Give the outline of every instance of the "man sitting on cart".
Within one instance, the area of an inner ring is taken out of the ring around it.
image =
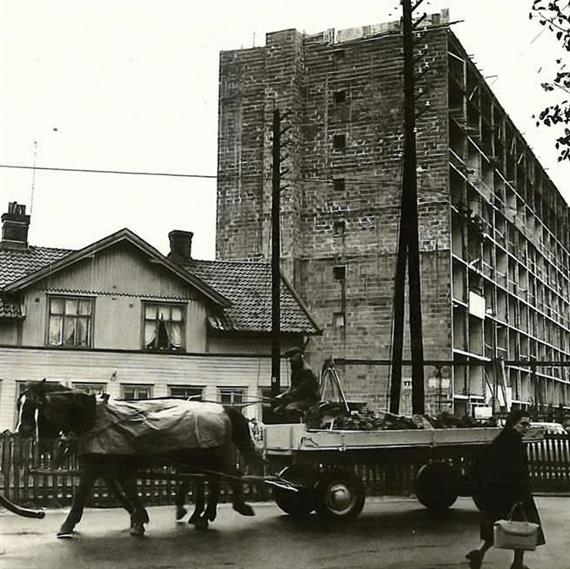
[[[291,370],[290,389],[276,397],[274,403],[274,412],[277,414],[303,414],[316,403],[320,400],[320,396],[319,381],[304,358],[303,351],[298,347],[292,347],[284,353],[284,357],[289,358]]]

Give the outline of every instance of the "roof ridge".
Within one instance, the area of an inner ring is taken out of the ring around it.
[[[270,261],[255,261],[232,259],[197,259],[191,258],[187,264],[192,264],[193,262],[208,263],[215,264],[213,263],[242,264],[258,265],[265,266],[270,265]]]

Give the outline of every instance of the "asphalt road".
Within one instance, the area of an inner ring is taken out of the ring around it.
[[[174,521],[174,507],[150,507],[151,523],[144,538],[132,538],[128,532],[128,516],[121,510],[87,510],[74,538],[70,540],[57,540],[55,534],[65,515],[65,511],[50,511],[44,520],[28,520],[7,512],[0,512],[0,569],[92,569],[336,569],[424,569],[467,568],[464,554],[478,543],[478,513],[470,499],[460,499],[450,511],[442,515],[433,515],[411,499],[387,498],[368,500],[361,516],[349,524],[324,524],[314,515],[304,520],[295,520],[284,514],[273,504],[255,504],[256,517],[246,518],[238,515],[227,505],[220,506],[218,520],[205,532]],[[547,545],[527,554],[524,561],[533,569],[570,569],[570,497],[538,497],[537,501],[547,536]],[[508,569],[512,558],[510,551],[492,549],[488,554],[482,569]]]

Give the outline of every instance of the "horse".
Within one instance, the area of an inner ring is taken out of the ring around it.
[[[175,496],[176,522],[181,521],[189,513],[184,504],[191,488],[193,484],[194,510],[188,520],[189,524],[193,525],[198,529],[207,529],[209,521],[214,521],[217,513],[217,505],[214,501],[215,495],[210,493],[206,498],[204,477],[199,477],[194,480],[184,480],[179,483]],[[56,469],[60,467],[69,459],[77,454],[77,438],[63,435],[55,430],[50,424],[45,423],[45,419],[40,414],[39,418],[44,424],[38,429],[47,440],[55,439],[52,450],[52,467]],[[110,476],[105,476],[104,480],[110,492],[119,502],[131,517],[131,529],[134,524],[132,517],[135,507],[126,494],[122,486],[121,481]],[[149,523],[150,519],[145,508],[144,513],[145,523]],[[215,479],[211,476],[208,484],[215,484]]]
[[[253,509],[245,502],[241,480],[242,473],[238,471],[236,464],[236,449],[249,465],[259,462],[250,433],[247,419],[236,409],[215,404],[193,402],[196,410],[209,406],[208,410],[218,414],[217,444],[204,448],[188,443],[179,448],[162,451],[134,453],[109,452],[104,448],[98,448],[81,443],[96,440],[102,429],[98,421],[99,413],[108,402],[96,402],[95,395],[61,385],[42,382],[28,383],[18,400],[18,424],[15,431],[23,436],[36,434],[40,440],[47,436],[47,428],[77,437],[79,442],[78,459],[80,470],[80,481],[72,502],[72,507],[58,533],[58,537],[70,537],[77,523],[81,520],[84,507],[94,482],[101,477],[113,483],[125,496],[124,508],[131,511],[131,535],[143,536],[148,517],[136,490],[137,470],[150,466],[172,464],[186,472],[190,467],[195,472],[206,474],[209,480],[214,479],[216,474],[231,481],[233,509],[245,516],[255,515]],[[219,480],[210,485],[208,505],[198,517],[201,527],[208,527],[208,522],[214,520],[219,493]],[[136,406],[138,402],[130,402],[135,414],[139,412]]]
[[[61,431],[55,424],[49,422],[42,413],[37,413],[34,418],[35,426],[35,434],[38,439],[40,453],[50,452],[52,456],[51,466],[56,469],[62,466],[76,450],[77,444],[77,438]],[[135,507],[127,495],[120,481],[111,475],[105,474],[100,477],[108,487],[110,494],[114,496],[131,517],[131,528],[135,524],[132,517]],[[44,383],[44,391],[60,390],[63,386]],[[19,412],[16,432],[24,430],[26,426],[22,426],[22,412]],[[147,524],[150,521],[147,510],[143,508],[141,514]],[[63,531],[58,533],[58,537],[68,537],[68,532]],[[80,492],[85,492],[80,482]],[[23,411],[25,418],[28,412]],[[16,510],[6,507],[12,511]]]

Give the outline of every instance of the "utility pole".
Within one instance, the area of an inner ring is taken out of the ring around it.
[[[276,397],[280,391],[280,366],[281,362],[280,347],[280,257],[281,251],[280,228],[280,202],[281,180],[281,117],[278,109],[274,109],[273,114],[273,122],[272,131],[273,135],[272,148],[272,185],[271,232],[272,236],[271,257],[272,303],[272,337],[271,360],[271,397]]]
[[[402,377],[404,314],[404,292],[406,259],[407,259],[409,294],[409,318],[412,366],[412,413],[421,414],[425,413],[424,365],[422,319],[417,194],[417,179],[415,90],[412,13],[424,0],[418,0],[412,9],[411,0],[402,0],[403,51],[404,59],[404,148],[400,226],[396,268],[394,306],[394,323],[392,349],[392,369],[390,391],[390,411],[398,414]]]

